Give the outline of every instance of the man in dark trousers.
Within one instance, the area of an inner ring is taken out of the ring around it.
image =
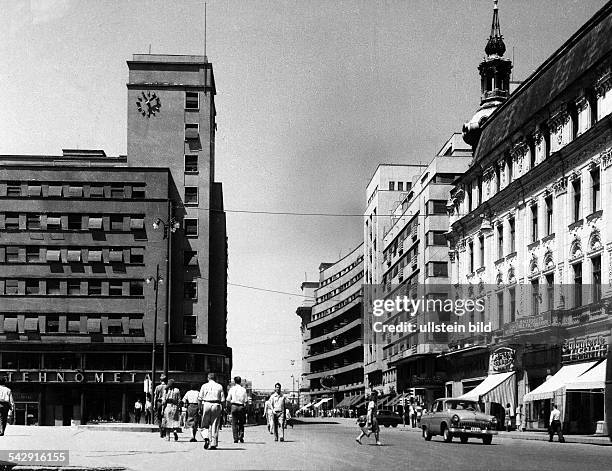
[[[241,377],[237,376],[234,379],[235,385],[229,390],[227,398],[232,419],[232,427],[234,443],[244,443],[244,430],[246,406],[248,402],[248,396],[245,388],[241,386]]]
[[[562,429],[561,414],[559,410],[556,405],[557,404],[552,404],[552,409],[550,414],[549,427],[549,442],[552,442],[554,437],[555,433],[558,433],[560,444],[565,442],[563,435]]]
[[[165,395],[166,389],[166,377],[163,373],[160,377],[160,384],[155,388],[154,395],[154,406],[156,418],[157,419],[160,432],[160,437],[165,438],[165,431],[162,425],[163,408],[162,403]]]

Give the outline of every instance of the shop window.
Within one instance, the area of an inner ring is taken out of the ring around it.
[[[1,356],[2,360],[1,365],[2,369],[18,369],[18,359],[21,354],[21,351],[18,355],[16,352],[3,352]],[[17,319],[14,318],[16,324]],[[6,319],[8,316],[4,318]]]
[[[131,353],[126,356],[126,369],[130,370],[151,371],[151,354],[139,353]]]
[[[81,354],[66,352],[68,353],[45,353],[43,361],[45,369],[60,370],[74,370],[82,368],[81,359]]]
[[[86,360],[85,369],[88,370],[105,371],[103,370],[112,371],[114,370],[119,371],[124,369],[123,362],[123,354],[119,353],[110,353],[104,352],[102,353],[87,353]]]

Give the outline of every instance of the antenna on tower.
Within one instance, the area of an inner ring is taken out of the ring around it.
[[[207,41],[207,4],[205,1],[204,21],[204,59],[207,63],[206,39]]]

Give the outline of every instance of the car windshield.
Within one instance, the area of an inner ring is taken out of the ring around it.
[[[479,403],[474,401],[456,400],[458,401],[446,401],[446,408],[450,410],[466,410],[478,412],[481,412],[481,408]]]

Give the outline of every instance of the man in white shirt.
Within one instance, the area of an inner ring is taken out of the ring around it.
[[[208,429],[208,438],[204,438],[204,448],[213,450],[217,448],[222,405],[225,401],[225,397],[223,387],[215,381],[216,377],[215,373],[208,373],[208,382],[202,385],[197,399],[202,406],[202,421],[201,426]]]
[[[557,407],[556,404],[552,404],[552,409],[550,414],[549,425],[549,442],[552,442],[554,437],[555,433],[558,433],[560,443],[564,443],[565,441],[563,436],[561,418],[561,413]]]
[[[183,406],[186,410],[186,414],[185,427],[191,428],[192,434],[191,442],[196,442],[196,434],[200,424],[199,415],[199,408],[200,408],[198,399],[199,395],[199,391],[196,389],[196,385],[190,385],[190,389],[184,396],[182,400]]]
[[[241,386],[241,377],[237,376],[234,379],[235,385],[229,390],[227,399],[229,411],[232,418],[232,428],[234,443],[244,443],[244,428],[246,408],[248,400],[247,392],[245,388]]]
[[[0,436],[3,436],[7,425],[8,416],[9,412],[14,411],[15,407],[11,390],[6,386],[6,377],[0,375]]]
[[[280,441],[284,443],[284,433],[285,411],[287,408],[285,396],[281,393],[281,387],[280,383],[275,383],[275,391],[269,399],[272,412],[273,426],[275,441],[279,441],[279,428],[281,434]]]

